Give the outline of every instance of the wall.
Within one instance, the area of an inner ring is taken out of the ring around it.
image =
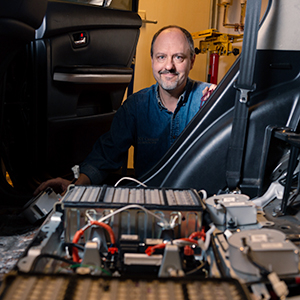
[[[187,0],[183,1],[173,0],[140,0],[139,5],[139,10],[145,12],[146,12],[146,20],[156,20],[158,24],[153,24],[147,23],[143,25],[140,31],[140,36],[137,48],[135,68],[135,72],[134,91],[137,91],[154,83],[155,83],[152,73],[150,54],[150,47],[152,38],[155,32],[164,26],[173,24],[181,26],[192,32],[203,30],[208,28],[209,24],[210,1],[206,0]],[[196,61],[194,68],[191,72],[191,77],[200,80],[205,81],[206,55],[198,55]]]
[[[219,32],[236,35],[244,32],[241,30],[237,31],[231,26],[223,26],[223,24],[231,24],[240,23],[241,11],[241,3],[246,2],[242,0],[233,0],[229,1],[223,0],[217,0],[218,3],[217,8],[217,16],[218,14],[217,23],[217,28]],[[237,57],[233,55],[226,56],[221,56],[219,62],[219,66],[218,83],[220,81],[230,68],[236,59]],[[269,0],[261,0],[261,18],[262,18],[267,8]],[[230,4],[227,9],[226,18],[224,18],[224,6],[224,2],[229,2]],[[242,48],[242,42],[233,44],[234,48],[238,48],[241,54]]]
[[[228,9],[227,17],[225,23],[235,24],[240,21],[241,8],[240,4],[241,0],[233,0],[229,1],[219,0],[188,0],[184,1],[180,0],[139,0],[139,7],[140,15],[151,21],[157,21],[158,24],[144,23],[140,31],[140,36],[137,48],[135,67],[135,71],[134,92],[149,86],[155,82],[152,74],[150,54],[150,46],[152,38],[155,32],[164,26],[172,24],[182,26],[192,33],[208,29],[214,27],[219,31],[223,33],[238,34],[244,31],[237,32],[232,28],[222,26],[223,20],[224,6],[220,5],[223,2],[230,2]],[[207,81],[207,73],[209,58],[207,54],[199,54],[196,58],[195,65],[189,76],[196,80]],[[226,73],[236,59],[236,56],[231,55],[229,56],[221,56],[219,62],[218,83]],[[267,6],[268,0],[262,0],[262,15]],[[242,43],[233,45],[241,50]],[[198,47],[200,40],[195,40],[195,47]],[[214,11],[216,17],[212,16]]]

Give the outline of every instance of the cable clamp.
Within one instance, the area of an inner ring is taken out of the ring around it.
[[[108,247],[108,252],[112,254],[113,255],[116,253],[118,253],[118,248],[116,247],[110,247],[109,249]]]

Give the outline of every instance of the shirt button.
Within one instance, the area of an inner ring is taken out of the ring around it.
[[[177,137],[174,135],[173,138],[174,139]]]

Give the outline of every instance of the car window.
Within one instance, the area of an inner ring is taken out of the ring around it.
[[[73,2],[82,3],[100,6],[113,9],[117,9],[131,11],[136,11],[137,4],[138,0],[64,0],[64,2]]]

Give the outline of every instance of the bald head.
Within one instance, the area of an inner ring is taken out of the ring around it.
[[[190,57],[192,60],[195,55],[195,52],[194,43],[193,39],[190,33],[185,29],[179,26],[174,25],[170,25],[165,27],[164,27],[157,31],[153,37],[151,44],[151,48],[150,53],[152,58],[153,56],[153,50],[154,44],[157,38],[161,33],[165,31],[169,31],[173,29],[177,29],[181,31],[185,37],[188,43],[190,51]]]

